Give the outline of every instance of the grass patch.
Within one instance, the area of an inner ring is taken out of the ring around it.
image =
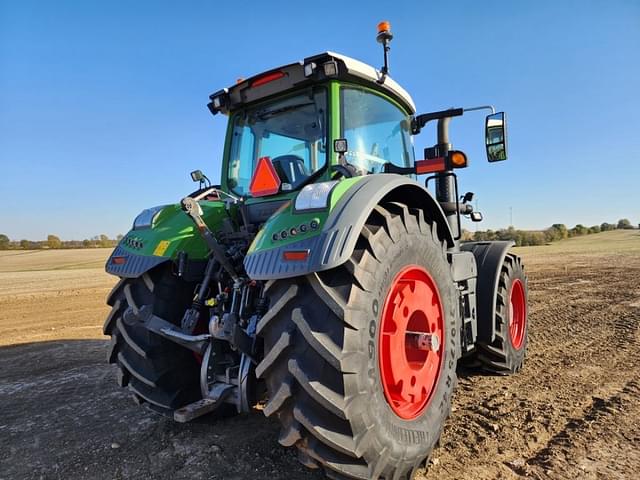
[[[539,246],[519,247],[515,249],[516,252],[533,256],[537,254],[612,254],[640,256],[640,230],[615,230],[613,231],[604,232],[571,238],[551,243],[551,244]]]

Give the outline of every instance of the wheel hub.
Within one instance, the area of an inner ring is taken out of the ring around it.
[[[425,269],[414,264],[405,268],[397,274],[392,283],[386,298],[382,314],[379,341],[379,359],[382,385],[386,399],[395,414],[404,419],[416,418],[424,411],[437,385],[443,356],[442,344],[444,340],[444,319],[441,301],[435,282]]]
[[[416,332],[409,332],[409,330],[406,334],[407,338],[407,343],[413,348],[420,350],[427,351],[438,352],[440,346],[440,342],[439,338],[437,334],[424,333]]]
[[[515,279],[512,284],[509,299],[509,331],[510,337],[513,347],[517,350],[521,348],[524,342],[526,326],[526,303],[523,282],[519,279]]]

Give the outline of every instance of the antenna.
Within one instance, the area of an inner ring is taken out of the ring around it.
[[[377,26],[377,41],[383,45],[384,63],[383,67],[381,69],[382,76],[378,81],[378,83],[384,83],[385,79],[389,72],[388,59],[388,53],[390,49],[389,43],[393,38],[391,31],[391,27],[389,21],[381,21]]]

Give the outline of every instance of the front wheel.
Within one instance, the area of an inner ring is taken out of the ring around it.
[[[282,425],[280,444],[298,447],[301,460],[310,467],[322,466],[332,478],[408,478],[428,458],[438,439],[450,409],[451,398],[456,382],[456,358],[459,347],[459,329],[456,311],[456,293],[442,244],[435,226],[425,221],[420,210],[410,211],[404,204],[389,203],[375,208],[364,227],[350,260],[340,267],[301,278],[274,281],[266,286],[272,306],[258,326],[258,332],[264,339],[264,358],[255,371],[266,380],[269,396],[264,414],[277,416]]]

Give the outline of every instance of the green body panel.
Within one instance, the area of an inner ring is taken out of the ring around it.
[[[330,138],[327,139],[327,146],[332,147],[334,140],[340,138],[341,134],[341,128],[340,121],[341,123],[340,106],[340,82],[334,81],[330,83],[329,91],[330,91],[329,103],[330,107],[330,122],[329,126]],[[339,163],[337,154],[336,154],[331,147],[330,165],[336,165]]]
[[[180,204],[175,204],[164,207],[156,217],[151,228],[130,230],[120,243],[121,247],[130,252],[138,255],[157,256],[175,258],[180,251],[186,252],[190,259],[203,259],[207,257],[208,251],[206,246],[190,217],[182,210]],[[227,211],[224,203],[220,201],[200,201],[203,212],[203,218],[207,224],[214,232],[220,229],[225,221],[232,221],[232,217]],[[135,243],[142,244],[141,248],[134,247]]]
[[[250,246],[248,253],[252,253],[286,245],[319,235],[322,231],[328,216],[342,195],[360,181],[363,177],[341,179],[331,192],[327,208],[307,211],[295,211],[294,206],[295,198],[286,204],[273,215],[263,226]],[[311,229],[309,225],[314,219],[319,225],[316,229]],[[309,227],[305,233],[301,232],[299,227],[304,224]],[[283,231],[287,232],[287,237],[283,240],[280,235]],[[297,230],[297,234],[292,236],[290,232],[293,227]],[[274,234],[279,238],[274,241]]]
[[[364,177],[354,177],[352,178],[345,178],[340,181],[334,188],[331,193],[330,200],[329,211],[334,209],[338,201],[346,192]]]

